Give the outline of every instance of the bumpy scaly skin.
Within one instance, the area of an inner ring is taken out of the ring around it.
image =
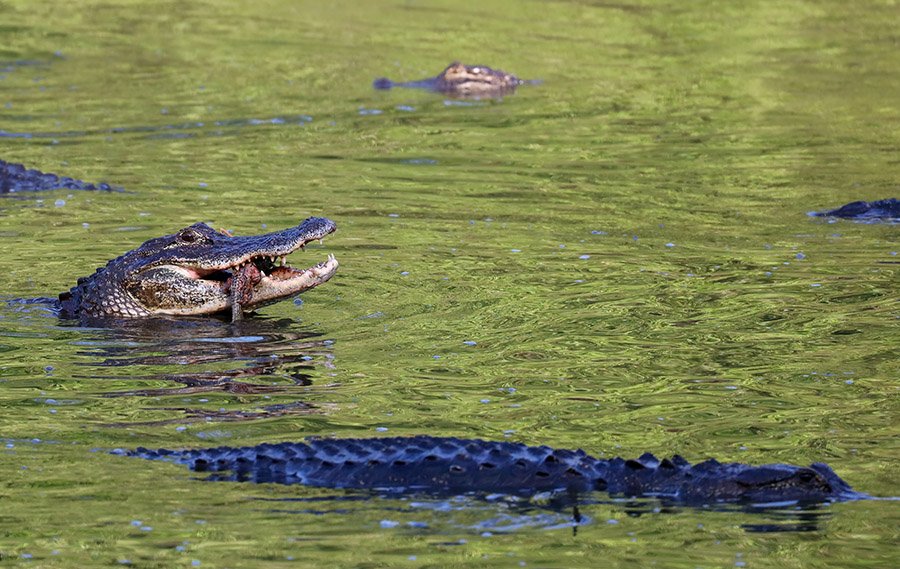
[[[813,216],[828,217],[836,217],[852,219],[871,220],[877,219],[894,220],[900,220],[900,200],[894,198],[890,198],[871,202],[861,201],[852,202],[833,210],[822,212],[813,212]]]
[[[405,438],[349,439],[314,439],[304,443],[265,444],[253,447],[225,447],[191,450],[139,449],[114,453],[184,464],[198,472],[214,472],[213,479],[345,488],[390,490],[401,492],[448,493],[500,493],[523,494],[562,489],[578,492],[605,491],[613,495],[663,498],[688,504],[724,502],[772,503],[785,501],[818,502],[867,498],[856,492],[826,465],[818,462],[808,467],[779,464],[753,466],[737,463],[722,464],[712,459],[692,466],[681,457],[659,460],[648,453],[635,460],[593,458],[582,451],[559,450],[544,446],[532,447],[515,443],[418,436]]]
[[[418,81],[402,82],[393,82],[386,78],[375,79],[373,86],[377,89],[390,89],[394,87],[420,88],[432,90],[446,95],[464,98],[497,97],[513,93],[517,87],[529,82],[503,71],[480,65],[465,65],[455,61],[435,77]]]
[[[257,236],[235,237],[216,231],[204,223],[197,223],[174,234],[149,240],[136,249],[110,261],[91,275],[79,279],[76,286],[59,296],[62,317],[141,317],[155,315],[203,315],[230,311],[239,319],[243,312],[293,296],[329,280],[339,265],[332,255],[325,261],[302,271],[275,262],[311,241],[321,239],[336,230],[334,222],[325,218],[309,218],[299,225],[277,232]],[[241,304],[232,311],[235,300]]]
[[[0,194],[16,193],[26,191],[36,191],[58,189],[111,191],[115,189],[106,183],[93,184],[67,177],[63,177],[26,168],[20,164],[11,163],[0,160]]]

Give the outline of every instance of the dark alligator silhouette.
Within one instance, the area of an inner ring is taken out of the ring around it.
[[[284,257],[314,240],[320,240],[337,229],[334,222],[325,218],[310,217],[295,227],[263,235],[236,237],[215,230],[204,223],[196,223],[173,234],[155,238],[112,260],[89,276],[80,278],[72,289],[59,295],[60,316],[67,318],[144,317],[154,315],[206,315],[230,311],[234,320],[239,320],[244,312],[291,297],[328,281],[336,271],[338,263],[334,256],[305,270],[299,270],[284,264]]]
[[[84,182],[73,178],[42,172],[32,169],[28,169],[23,165],[0,160],[0,194],[10,194],[25,191],[35,191],[60,189],[108,191],[116,191],[119,189],[104,183],[96,184]]]
[[[869,202],[863,201],[857,201],[849,203],[837,209],[821,212],[811,212],[811,216],[826,217],[834,217],[863,220],[879,220],[877,219],[900,221],[900,200],[892,198]]]
[[[525,84],[536,84],[540,81],[523,80],[513,75],[500,70],[481,65],[466,65],[455,61],[435,77],[416,81],[402,82],[395,82],[385,78],[378,78],[372,83],[376,89],[387,90],[395,87],[418,88],[435,91],[449,96],[461,98],[494,98],[513,93],[518,86]]]
[[[856,492],[824,463],[814,463],[808,467],[780,464],[754,466],[710,460],[692,465],[680,456],[660,460],[648,453],[635,460],[594,458],[582,451],[560,450],[544,446],[532,447],[518,443],[419,436],[409,437],[361,439],[312,439],[305,443],[264,444],[251,447],[225,447],[189,450],[114,450],[116,454],[184,464],[195,471],[213,473],[211,480],[243,481],[429,494],[486,493],[531,494],[547,491],[562,490],[577,493],[603,491],[615,496],[650,497],[694,505],[727,502],[737,503],[822,502],[864,499],[870,496]]]

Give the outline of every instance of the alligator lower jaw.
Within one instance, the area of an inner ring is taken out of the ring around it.
[[[157,270],[163,269],[184,282],[191,281],[193,287],[192,302],[179,305],[168,304],[164,306],[146,307],[149,313],[160,315],[203,315],[230,312],[235,315],[236,311],[233,306],[236,295],[232,285],[237,275],[250,266],[259,266],[258,259],[252,259],[246,263],[220,271],[198,270],[194,268],[172,265],[157,267]],[[245,299],[240,305],[237,313],[247,311],[294,296],[328,281],[335,273],[339,265],[338,260],[330,254],[326,260],[306,269],[298,269],[285,265],[258,270],[258,278],[248,287],[244,294]]]

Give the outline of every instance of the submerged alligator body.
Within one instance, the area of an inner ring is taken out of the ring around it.
[[[26,191],[37,191],[58,189],[115,191],[115,188],[106,183],[94,184],[63,176],[48,173],[44,173],[34,169],[28,169],[23,165],[0,160],[0,195],[16,193]]]
[[[336,230],[336,225],[329,219],[311,217],[295,227],[264,235],[236,237],[217,231],[203,223],[196,223],[174,234],[151,239],[137,248],[110,261],[90,276],[80,278],[71,290],[59,295],[60,316],[68,318],[117,318],[162,315],[202,315],[231,312],[233,321],[240,319],[244,312],[294,296],[329,280],[339,265],[332,254],[323,262],[302,271],[284,264],[284,257],[314,240],[319,240]]]
[[[900,221],[900,200],[892,198],[869,202],[863,201],[857,201],[849,203],[837,209],[821,212],[813,212],[809,215],[820,217],[834,217],[863,220],[879,220],[877,219]]]
[[[519,85],[539,83],[535,81],[522,80],[513,75],[500,70],[480,65],[466,65],[455,61],[435,77],[416,81],[402,82],[395,82],[385,78],[376,79],[373,84],[376,89],[387,90],[395,87],[416,88],[430,90],[454,97],[465,98],[493,98],[513,93]]]
[[[252,447],[225,447],[191,450],[117,450],[113,453],[186,465],[194,471],[213,473],[211,480],[227,480],[430,494],[473,493],[533,494],[542,491],[565,490],[578,493],[604,490],[613,496],[652,497],[695,505],[723,502],[754,503],[798,502],[807,503],[861,499],[869,497],[856,492],[824,463],[815,463],[807,467],[779,464],[756,466],[710,460],[692,465],[679,456],[660,460],[647,453],[635,460],[593,458],[582,451],[559,450],[544,446],[532,447],[517,443],[418,436],[412,437],[361,439],[313,439],[305,443],[264,444]]]

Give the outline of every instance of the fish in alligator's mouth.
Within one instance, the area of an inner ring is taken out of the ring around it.
[[[319,241],[336,230],[334,222],[325,218],[310,218],[295,227],[264,235],[237,237],[215,230],[204,223],[196,223],[174,234],[149,240],[137,248],[113,260],[90,276],[79,279],[77,285],[59,297],[62,315],[70,317],[138,317],[156,315],[200,315],[230,312],[234,321],[240,319],[245,312],[294,296],[329,280],[338,268],[338,262],[332,254],[322,262],[305,269],[294,268],[286,263],[287,256],[313,241]]]
[[[275,257],[255,257],[242,265],[230,269],[230,276],[222,286],[231,298],[232,320],[238,320],[242,318],[243,311],[249,307],[254,307],[263,302],[267,302],[298,293],[297,287],[307,290],[330,278],[338,264],[333,254],[329,254],[325,261],[305,270],[299,270],[286,264],[285,256]]]

